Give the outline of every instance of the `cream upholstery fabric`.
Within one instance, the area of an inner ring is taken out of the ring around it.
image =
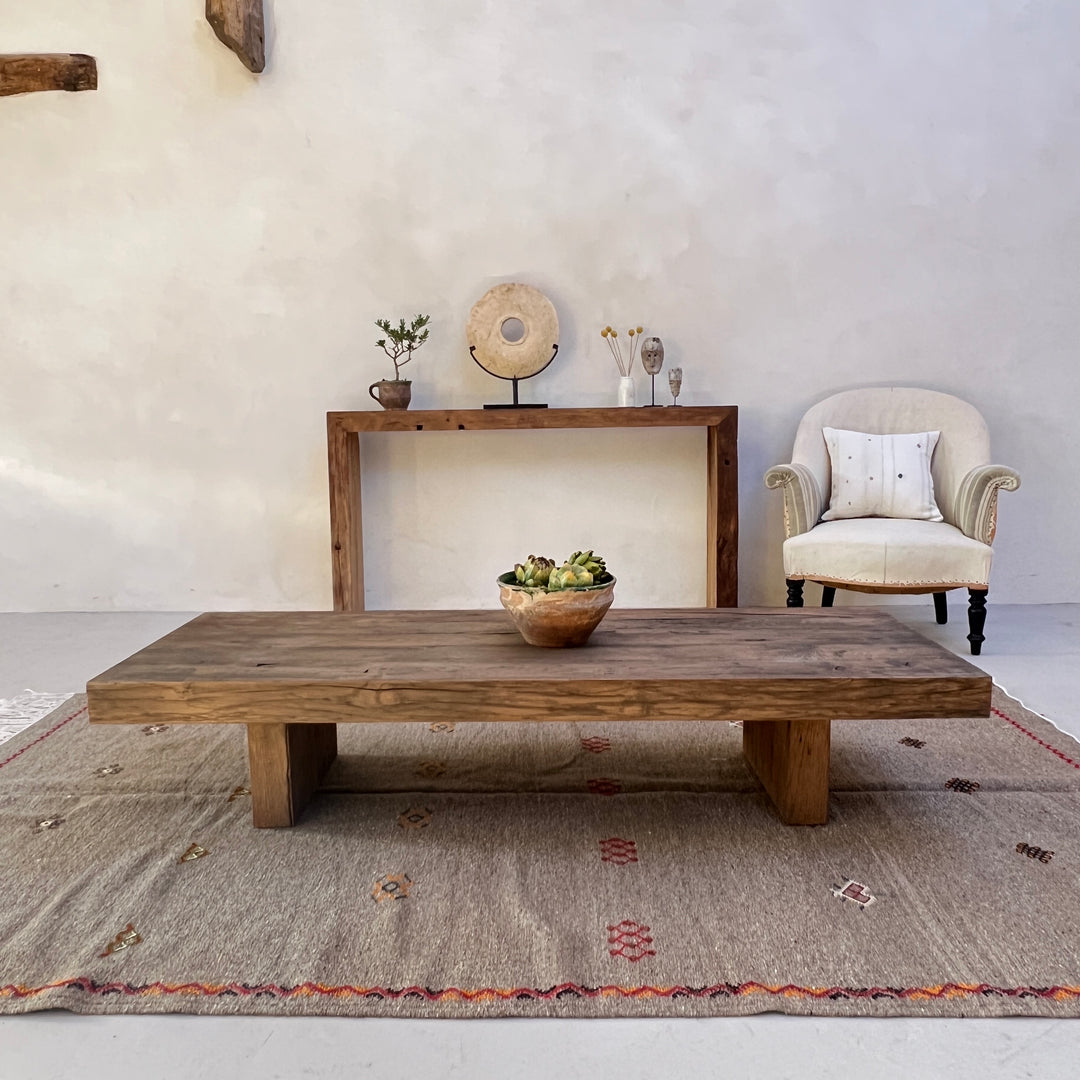
[[[797,429],[791,461],[807,466],[813,473],[821,492],[831,492],[831,470],[822,430],[826,426],[883,434],[935,430],[942,432],[931,464],[936,501],[946,521],[956,524],[954,505],[961,481],[971,469],[991,463],[989,436],[984,420],[974,407],[950,395],[926,390],[901,388],[869,388],[849,391],[828,398],[814,406],[805,414]]]
[[[998,491],[1017,489],[1020,477],[1010,468],[991,464],[988,432],[983,418],[973,406],[948,394],[913,388],[867,388],[843,392],[819,402],[804,415],[796,433],[791,462],[771,468],[764,477],[767,487],[783,489],[785,533],[783,556],[786,577],[842,584],[920,588],[987,587],[990,570]],[[832,491],[830,460],[823,433],[825,427],[881,434],[899,434],[936,430],[941,432],[931,464],[935,498],[944,522],[873,518],[821,522],[825,494]]]
[[[939,585],[945,588],[964,586],[982,588],[988,585],[992,554],[991,546],[965,536],[960,530],[949,524],[910,519],[858,518],[822,523],[809,531],[785,541],[783,551],[785,576],[790,579],[805,579],[843,584],[925,587]]]
[[[764,479],[767,487],[772,488],[782,487],[784,495],[784,510],[785,536],[793,536],[807,531],[816,525],[821,516],[823,506],[821,493],[813,472],[806,466],[793,463],[775,467],[767,472]]]
[[[988,465],[973,469],[962,479],[956,502],[955,511],[957,524],[966,535],[987,544],[992,543],[996,528],[997,490],[1015,491],[1019,486],[1021,480],[1015,471],[1004,466]]]

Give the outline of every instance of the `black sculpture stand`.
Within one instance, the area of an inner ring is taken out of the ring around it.
[[[513,398],[512,403],[506,403],[484,404],[483,409],[507,409],[530,408],[546,408],[549,406],[545,403],[541,404],[520,403],[518,397],[518,387],[519,379],[513,376],[512,380]]]
[[[548,407],[547,403],[519,403],[518,390],[519,377],[514,376],[510,377],[499,375],[484,366],[477,357],[475,351],[475,346],[470,346],[469,351],[472,358],[482,370],[495,377],[512,382],[513,398],[512,403],[484,404],[483,409],[535,409]],[[532,377],[548,367],[557,354],[559,347],[557,343],[553,347],[552,356],[540,370],[526,377]]]
[[[651,400],[649,405],[643,407],[658,407],[655,401],[655,372],[651,376]]]

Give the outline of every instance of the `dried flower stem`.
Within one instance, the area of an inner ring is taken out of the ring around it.
[[[609,348],[619,367],[621,374],[622,370],[622,365],[619,357],[615,350],[613,341],[609,338],[606,338]]]
[[[618,339],[617,331],[613,330],[610,326],[606,326],[601,332],[601,336],[605,338],[620,371],[621,377],[627,377],[629,373],[629,368],[624,361]]]
[[[635,328],[630,328],[629,333],[631,344],[631,349],[630,362],[628,366],[628,370],[632,368],[635,355],[635,350],[640,342],[643,331],[643,327],[639,325]]]
[[[612,330],[609,336],[609,343],[613,343],[613,349],[622,378],[628,376],[628,370],[625,364],[622,353],[621,346],[617,338],[617,331]]]

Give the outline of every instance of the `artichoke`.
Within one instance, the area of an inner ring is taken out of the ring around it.
[[[529,555],[524,563],[515,564],[514,571],[518,584],[528,587],[547,587],[549,583],[549,578],[555,567],[554,561],[548,558]]]
[[[577,551],[567,560],[567,564],[581,566],[588,570],[596,580],[607,573],[604,557],[595,554],[591,549],[587,551]]]
[[[561,567],[551,571],[547,586],[549,591],[555,591],[592,585],[594,581],[594,575],[583,566],[568,562]]]

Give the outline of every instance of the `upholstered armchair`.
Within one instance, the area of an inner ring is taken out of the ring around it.
[[[798,425],[790,464],[776,465],[765,474],[765,486],[783,491],[785,539],[782,552],[789,607],[801,607],[804,581],[810,580],[823,584],[822,606],[832,606],[836,588],[873,593],[933,593],[938,624],[947,622],[946,591],[967,587],[970,653],[981,654],[999,490],[1017,490],[1021,481],[1015,470],[991,463],[989,435],[984,419],[972,405],[944,393],[912,388],[865,388],[838,393],[812,406]],[[864,481],[877,493],[866,496]],[[882,473],[887,486],[882,496]]]

